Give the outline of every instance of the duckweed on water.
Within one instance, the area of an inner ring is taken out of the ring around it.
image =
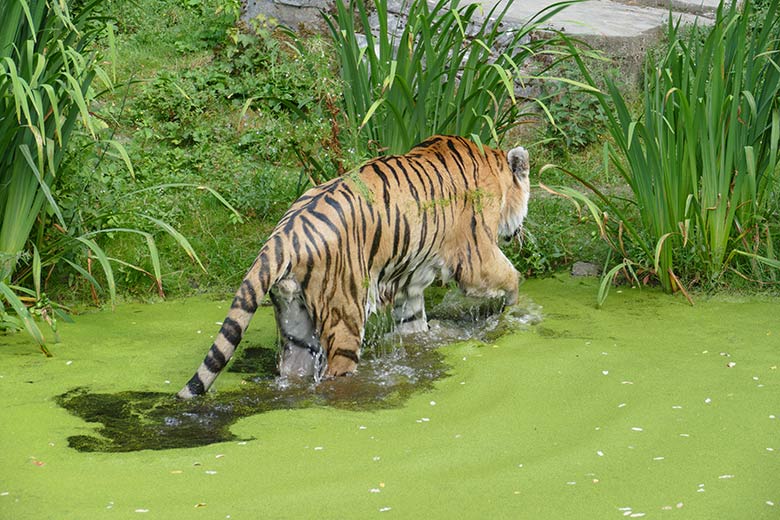
[[[242,418],[275,410],[290,410],[320,405],[351,410],[376,410],[401,406],[412,393],[433,389],[433,382],[446,374],[447,367],[436,347],[459,340],[492,338],[540,320],[539,307],[530,302],[515,306],[500,316],[501,302],[464,297],[455,291],[447,293],[431,312],[431,328],[429,332],[399,337],[386,333],[382,324],[372,324],[371,342],[355,377],[323,381],[316,385],[311,382],[291,381],[275,377],[277,355],[274,348],[253,347],[239,348],[229,370],[250,376],[252,382],[237,389],[212,393],[202,398],[185,401],[177,399],[169,393],[128,391],[116,393],[94,393],[85,388],[76,388],[56,397],[57,404],[89,423],[101,423],[95,434],[68,437],[69,446],[83,452],[118,452],[195,447],[238,439],[230,430],[230,426]]]
[[[78,520],[107,517],[123,519],[256,518],[458,518],[607,519],[611,518],[770,519],[780,518],[780,300],[760,297],[696,297],[696,306],[653,290],[616,289],[601,311],[594,304],[597,282],[562,277],[525,282],[521,290],[545,309],[542,323],[495,339],[460,341],[427,351],[437,355],[420,364],[436,368],[413,381],[412,340],[403,337],[402,349],[371,346],[358,377],[336,380],[332,389],[278,386],[269,372],[274,360],[265,351],[276,339],[269,308],[260,311],[240,349],[249,353],[241,372],[224,372],[216,382],[216,393],[197,405],[176,403],[169,398],[192,374],[230,304],[200,298],[153,305],[120,305],[116,311],[84,315],[61,327],[62,343],[52,346],[55,357],[47,360],[21,336],[0,336],[0,518]],[[154,432],[167,425],[184,428],[187,411],[205,421],[226,410],[225,424],[201,429],[218,430],[225,441],[166,439]],[[101,404],[103,409],[75,416],[59,404],[83,400]],[[371,387],[368,368],[372,362],[378,375],[396,369],[394,384]],[[68,444],[78,437],[92,450],[122,449],[119,453],[79,452]],[[142,423],[147,433],[123,435],[120,430],[137,428],[132,423]],[[435,335],[452,338],[441,318]],[[148,435],[159,442],[138,441]]]

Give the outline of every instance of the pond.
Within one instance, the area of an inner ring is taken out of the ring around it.
[[[489,333],[431,348],[431,344],[455,339],[446,334],[408,341],[400,348],[376,348],[367,354],[358,376],[318,385],[283,384],[271,377],[275,331],[269,308],[260,309],[240,350],[245,354],[216,381],[217,393],[196,403],[179,403],[170,397],[187,380],[207,349],[230,303],[200,298],[145,305],[131,304],[79,316],[74,325],[61,325],[62,343],[52,346],[56,357],[46,360],[22,335],[0,337],[0,519],[154,518],[494,518],[780,518],[780,300],[758,297],[699,297],[693,308],[683,299],[650,290],[615,289],[602,310],[594,308],[596,280],[559,277],[524,283],[526,319],[508,335]]]

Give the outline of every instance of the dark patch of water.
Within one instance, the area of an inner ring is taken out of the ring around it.
[[[201,398],[185,401],[176,399],[173,394],[129,391],[112,394],[91,393],[87,388],[76,388],[56,398],[59,405],[88,422],[101,424],[92,434],[71,436],[68,440],[71,447],[83,452],[121,452],[193,447],[237,439],[229,427],[241,418],[274,410],[327,406],[352,410],[371,410],[401,406],[413,393],[431,389],[435,381],[447,375],[448,367],[436,347],[466,339],[493,340],[496,336],[541,321],[540,309],[529,301],[496,315],[498,306],[447,294],[430,313],[431,331],[401,337],[382,332],[382,322],[373,324],[371,338],[364,349],[358,373],[354,376],[323,381],[319,383],[292,381],[276,377],[276,348],[253,345],[240,349],[232,365],[232,371],[253,374],[252,384],[242,385],[239,389],[215,392]]]

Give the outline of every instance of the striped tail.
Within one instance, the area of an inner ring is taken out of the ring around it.
[[[289,268],[289,258],[286,254],[283,241],[280,236],[274,235],[263,247],[254,263],[246,275],[234,298],[230,309],[214,342],[211,346],[203,362],[188,382],[177,394],[178,398],[188,399],[205,393],[233,355],[262,299],[272,285],[282,278]]]

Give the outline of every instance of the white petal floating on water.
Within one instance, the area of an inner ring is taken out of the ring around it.
[[[140,509],[135,509],[135,513],[148,513],[149,511],[149,509],[138,508]]]
[[[732,474],[724,474],[726,475],[721,475],[717,478],[722,479],[730,479],[734,478],[734,475]]]
[[[710,404],[712,402],[711,398],[708,397],[704,400],[705,404]]]
[[[604,456],[604,452],[600,450],[599,450],[596,452],[598,456],[602,457]]]
[[[642,432],[643,430],[643,428],[639,427],[632,427],[631,430],[633,431]]]
[[[393,508],[389,507],[384,507],[379,509],[379,512],[384,512],[389,511]]]

